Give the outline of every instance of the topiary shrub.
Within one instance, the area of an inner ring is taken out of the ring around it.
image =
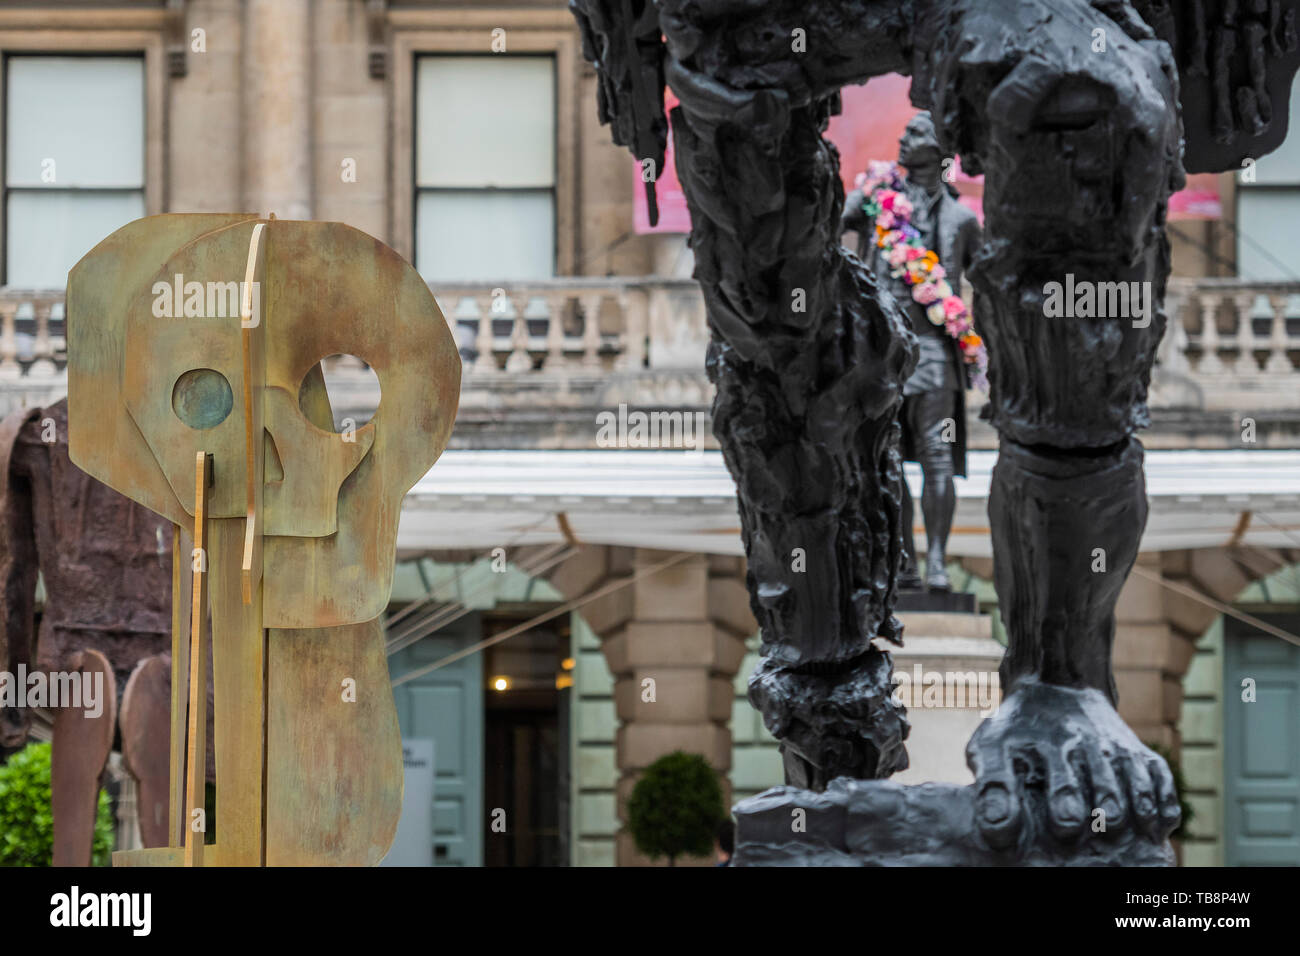
[[[639,850],[653,860],[666,856],[671,866],[679,855],[705,856],[710,853],[718,825],[726,817],[721,788],[716,774],[703,757],[678,751],[660,758],[650,765],[633,789],[627,804],[628,827]]]
[[[51,744],[33,743],[11,756],[0,769],[0,866],[52,866],[53,828],[51,805]],[[97,866],[109,866],[114,840],[114,829],[110,798],[102,789],[99,793],[91,862]]]

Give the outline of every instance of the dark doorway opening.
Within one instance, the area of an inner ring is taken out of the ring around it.
[[[569,650],[569,627],[566,615],[486,649],[484,662],[485,698],[484,865],[489,866],[568,866],[569,780],[569,693],[564,678]],[[500,609],[483,617],[485,639],[536,615],[542,608],[534,605],[516,612]]]

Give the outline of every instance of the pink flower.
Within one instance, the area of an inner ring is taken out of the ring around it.
[[[883,210],[876,218],[876,224],[886,229],[893,229],[896,224],[895,217],[893,213],[887,210]]]
[[[913,212],[913,207],[909,200],[904,196],[897,194],[892,207],[895,214],[905,220],[909,220]]]
[[[943,300],[943,306],[945,318],[955,318],[964,314],[966,310],[965,302],[959,297],[954,295],[948,297]]]
[[[869,162],[868,169],[868,178],[879,181],[883,181],[889,179],[893,173],[894,163],[887,161],[881,161],[878,160]]]
[[[890,190],[881,190],[878,195],[878,201],[882,210],[891,211],[894,209],[896,197],[898,199],[898,194]]]
[[[915,301],[924,306],[928,306],[936,302],[938,298],[937,293],[933,284],[928,282],[917,285],[913,290],[912,296]]]
[[[929,277],[932,281],[937,282],[946,277],[946,270],[940,265],[934,265],[929,272]]]
[[[924,255],[922,250],[913,246],[909,246],[906,250],[906,260],[909,262],[913,260],[921,258]]]
[[[888,251],[887,262],[891,267],[898,268],[902,266],[906,259],[906,248],[901,246],[895,246]]]

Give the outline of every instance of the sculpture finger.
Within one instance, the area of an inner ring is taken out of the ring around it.
[[[1022,806],[1017,794],[1018,787],[1013,770],[999,739],[983,743],[981,734],[978,730],[967,747],[967,762],[976,779],[975,821],[985,841],[995,849],[1005,849],[1014,843],[1020,833]],[[987,721],[981,728],[989,726]]]
[[[1090,783],[1092,810],[1101,810],[1104,832],[1113,829],[1125,830],[1130,822],[1124,790],[1110,762],[1095,739],[1088,739],[1081,748]]]
[[[1087,811],[1080,779],[1066,757],[1067,751],[1065,747],[1050,745],[1041,748],[1041,754],[1045,765],[1048,820],[1049,829],[1058,840],[1069,840],[1078,836],[1087,819]]]
[[[1157,806],[1153,783],[1144,759],[1138,755],[1129,755],[1119,760],[1120,772],[1126,779],[1129,797],[1129,803],[1136,826],[1148,833],[1152,832],[1157,816]]]

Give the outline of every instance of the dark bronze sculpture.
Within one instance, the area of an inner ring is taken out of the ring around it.
[[[922,511],[927,538],[926,589],[948,592],[951,586],[946,569],[946,548],[956,504],[955,476],[966,476],[966,425],[965,392],[969,382],[968,368],[955,338],[931,318],[904,279],[892,277],[895,268],[876,240],[876,219],[864,209],[869,197],[859,188],[846,197],[841,229],[858,233],[858,255],[898,301],[918,342],[917,366],[904,385],[900,414],[902,459],[920,463],[923,472]],[[913,210],[908,225],[917,230],[921,244],[936,253],[946,281],[956,295],[960,295],[963,270],[968,269],[981,242],[981,231],[976,214],[960,203],[944,178],[944,156],[928,112],[922,112],[910,121],[900,141],[899,163],[908,171],[902,186]],[[904,475],[902,482],[904,563],[898,578],[901,589],[918,590],[922,587],[912,529],[914,525],[912,495]]]
[[[775,862],[842,853],[848,861],[1166,863],[1179,810],[1169,769],[1118,719],[1110,664],[1115,602],[1136,555],[1146,515],[1141,446],[1133,434],[1147,423],[1146,387],[1165,319],[1161,308],[1170,259],[1164,227],[1168,198],[1189,171],[1227,170],[1281,143],[1297,64],[1296,0],[1136,0],[570,0],[600,78],[600,114],[639,159],[663,167],[665,78],[681,102],[672,115],[679,175],[691,208],[696,266],[713,335],[707,365],[717,389],[714,429],[738,486],[752,606],[763,631],[764,660],[751,682],[750,698],[784,746],[787,783],[825,793],[778,789],[740,806],[737,862]],[[822,135],[841,86],[889,72],[911,74],[913,104],[931,111],[940,143],[985,177],[986,236],[969,272],[990,357],[990,417],[1002,440],[990,501],[996,584],[1009,637],[1002,710],[978,729],[968,748],[973,788],[900,788],[872,781],[906,765],[904,714],[889,700],[890,658],[872,639],[901,640],[894,608],[903,537],[897,413],[918,349],[904,316],[861,261],[839,248],[838,156]],[[1046,290],[1069,276],[1115,298],[1121,283],[1137,283],[1151,309],[1096,318],[1048,319]],[[791,828],[791,813],[820,800],[829,823],[817,835]],[[963,837],[935,843],[923,826],[941,817]]]

